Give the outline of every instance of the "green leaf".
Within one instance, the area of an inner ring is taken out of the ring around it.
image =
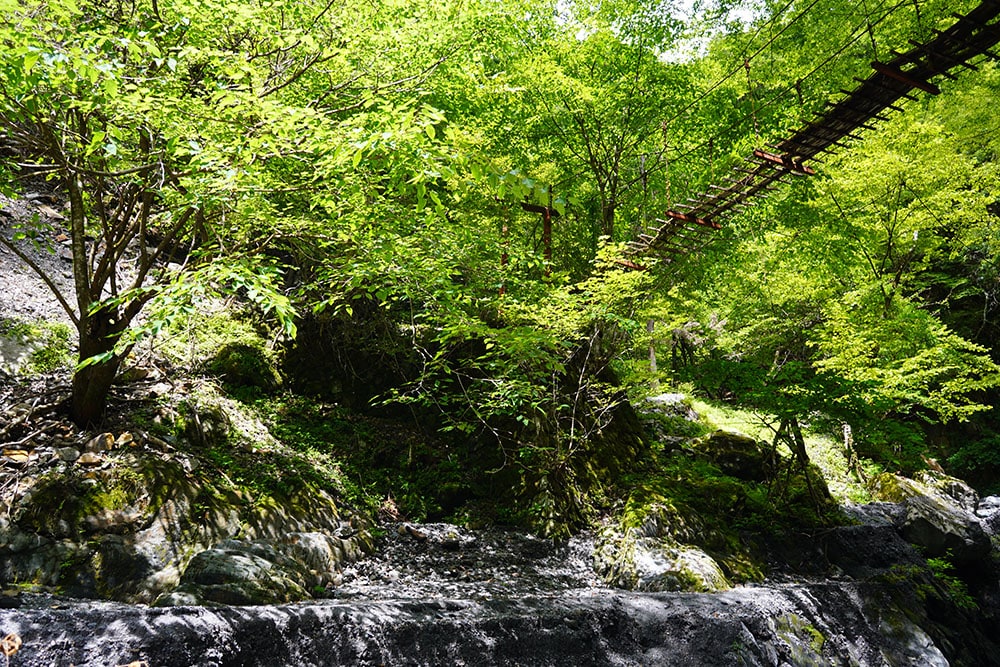
[[[40,52],[29,52],[24,55],[22,67],[25,75],[30,74],[30,73],[41,56]]]

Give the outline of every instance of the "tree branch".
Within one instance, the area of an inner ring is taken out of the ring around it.
[[[79,324],[79,318],[54,282],[40,266],[12,242],[4,237],[0,235],[0,244],[9,249],[31,269],[46,285],[55,297],[75,325]]]

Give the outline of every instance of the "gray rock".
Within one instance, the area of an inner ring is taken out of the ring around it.
[[[33,353],[40,349],[41,344],[36,341],[26,341],[12,337],[7,337],[0,335],[0,370],[11,375],[16,374],[23,366],[29,362]]]
[[[991,541],[980,518],[973,513],[975,492],[968,488],[962,481],[939,474],[922,476],[931,483],[913,480],[886,472],[872,481],[872,494],[880,500],[900,503],[904,511],[897,524],[900,533],[907,541],[924,549],[927,556],[948,557],[956,563],[967,563],[984,559],[992,550]],[[971,503],[973,508],[966,508]]]
[[[949,497],[963,509],[969,512],[975,512],[980,502],[979,494],[975,490],[962,480],[936,471],[927,470],[917,472],[914,476],[915,480]]]
[[[727,589],[732,586],[715,560],[699,548],[679,542],[677,534],[671,527],[680,521],[675,512],[655,506],[650,509],[648,520],[640,527],[627,530],[624,534],[609,528],[601,534],[594,551],[594,568],[606,583],[619,588],[646,592],[679,591],[713,592]]]
[[[687,398],[684,394],[678,393],[666,393],[655,396],[646,397],[646,408],[660,413],[670,417],[680,417],[693,422],[697,422],[700,418],[698,414],[687,402]]]
[[[176,590],[156,600],[154,606],[169,606],[177,604],[190,604],[193,599],[199,604],[253,605],[285,603],[304,600],[311,597],[305,588],[305,576],[296,563],[268,545],[229,540],[214,548],[196,554],[187,567]]]
[[[992,536],[1000,535],[1000,496],[989,496],[981,499],[979,505],[976,510],[976,516],[980,518],[987,533]]]
[[[906,514],[900,525],[900,532],[907,541],[924,548],[927,556],[938,557],[948,556],[956,563],[966,563],[981,560],[988,556],[992,547],[990,539],[977,518],[964,510],[956,504],[943,501],[941,497],[923,496],[916,496],[905,501]]]

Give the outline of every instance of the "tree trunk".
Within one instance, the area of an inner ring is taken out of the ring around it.
[[[85,427],[99,423],[103,418],[107,402],[109,391],[120,365],[120,359],[116,358],[108,362],[92,364],[75,372],[72,384],[72,419],[79,427]]]
[[[610,240],[614,241],[615,224],[615,220],[617,204],[613,199],[602,203],[602,229],[603,235],[607,236]]]
[[[90,364],[75,371],[72,383],[72,394],[71,417],[76,424],[82,427],[93,425],[101,421],[103,417],[110,388],[116,376],[123,357],[116,354],[106,361]],[[79,329],[79,348],[78,361],[82,362],[92,357],[112,351],[120,338],[125,326],[117,319],[117,314],[99,310],[84,317],[81,321]]]
[[[810,462],[803,435],[799,424],[796,417],[792,417],[787,420],[788,431],[793,445],[793,451],[797,461],[803,470],[806,470]]]
[[[647,322],[647,331],[650,335],[649,348],[649,368],[651,376],[651,389],[655,391],[659,390],[659,381],[657,375],[657,365],[655,341],[653,334],[655,331],[655,320],[650,318]]]

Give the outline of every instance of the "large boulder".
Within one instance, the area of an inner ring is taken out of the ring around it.
[[[714,559],[697,547],[675,543],[668,540],[658,540],[651,538],[646,538],[635,543],[636,582],[634,590],[652,592],[682,590],[700,592],[712,592],[728,589],[731,585]]]
[[[979,497],[962,481],[942,474],[922,475],[922,480],[911,479],[886,472],[873,480],[871,486],[872,494],[877,500],[900,503],[904,509],[896,528],[907,541],[924,549],[926,555],[932,557],[947,557],[957,564],[979,561],[988,556],[992,548],[991,541],[980,518],[973,514]]]
[[[775,453],[753,438],[737,432],[719,430],[700,440],[697,445],[698,450],[725,474],[742,480],[763,482],[770,478],[776,469],[777,459]]]
[[[655,503],[643,509],[641,518],[631,527],[608,527],[599,535],[594,554],[595,571],[609,584],[622,589],[650,592],[675,591],[713,592],[730,588],[731,584],[716,561],[702,549],[689,543],[705,536],[699,534],[704,530],[697,516],[685,516],[670,505]]]
[[[677,591],[712,592],[729,589],[731,585],[718,564],[712,557],[697,547],[683,544],[669,538],[637,537],[633,534],[625,535],[605,535],[595,551],[595,568],[608,584],[622,589],[649,592]]]
[[[951,499],[963,509],[968,512],[975,512],[980,502],[979,494],[964,481],[941,472],[930,470],[915,472],[914,480]]]
[[[157,599],[154,606],[227,604],[238,605],[278,604],[305,600],[311,596],[306,588],[306,572],[300,563],[288,557],[272,545],[261,542],[227,540],[214,548],[201,551],[192,558],[175,590]]]
[[[369,549],[368,544],[350,537],[339,537],[320,532],[293,532],[276,539],[239,540],[231,538],[194,556],[181,577],[179,586],[169,593],[159,597],[154,604],[160,606],[203,604],[261,605],[301,601],[323,592],[337,582],[343,564],[360,559]]]

